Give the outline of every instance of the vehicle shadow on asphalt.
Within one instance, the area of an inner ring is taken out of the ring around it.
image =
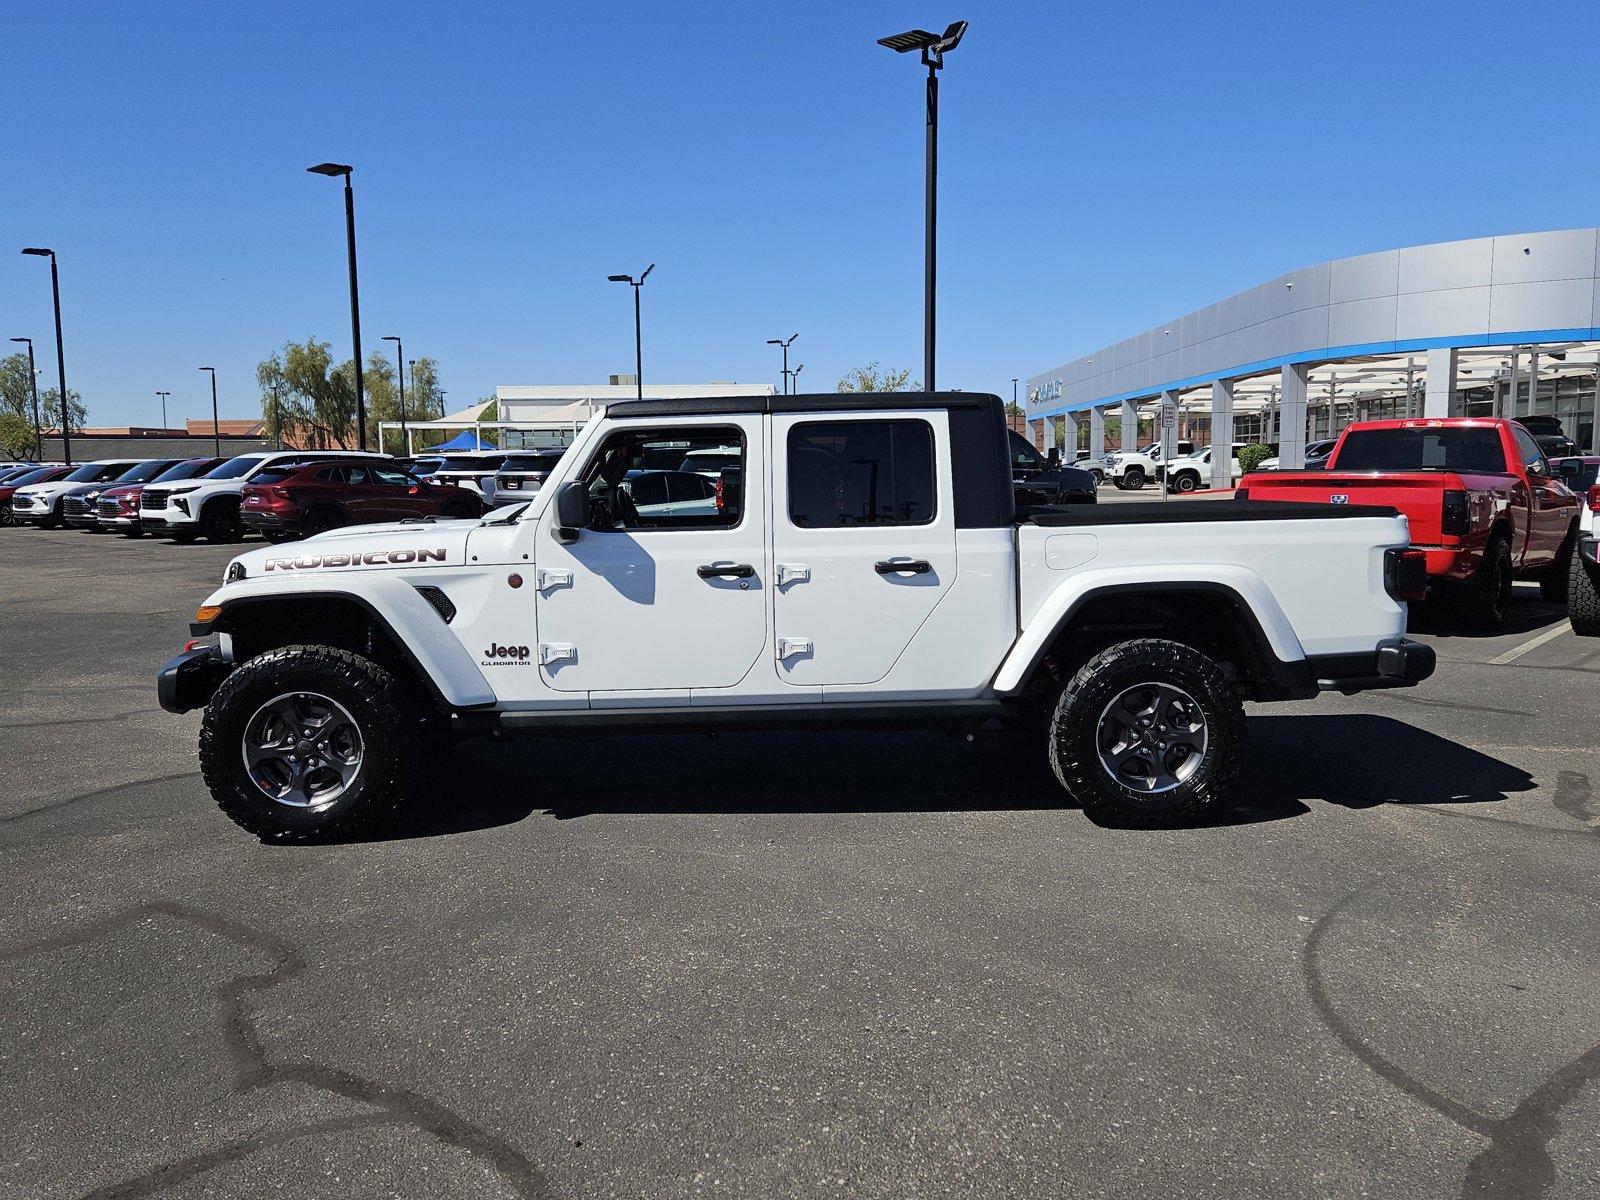
[[[618,814],[879,813],[1018,811],[1072,808],[1037,747],[1016,735],[981,736],[973,743],[932,734],[808,733],[598,737],[528,743],[465,742],[427,764],[420,802],[375,839],[394,840],[444,836],[514,824],[536,814],[559,820]],[[1278,821],[1309,813],[1308,802],[1320,801],[1358,810],[1385,804],[1492,803],[1535,787],[1531,775],[1507,763],[1386,715],[1308,715],[1252,716],[1247,755],[1235,801],[1193,827],[1224,827]]]
[[[1567,619],[1566,605],[1541,601],[1537,585],[1520,584],[1515,587],[1504,623],[1498,629],[1480,630],[1468,628],[1449,597],[1437,598],[1411,606],[1407,631],[1445,638],[1483,639],[1536,633]]]

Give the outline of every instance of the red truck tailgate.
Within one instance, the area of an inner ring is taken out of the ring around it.
[[[1250,500],[1271,500],[1319,503],[1381,505],[1393,507],[1407,517],[1413,545],[1439,545],[1441,541],[1441,514],[1444,491],[1465,487],[1459,477],[1448,473],[1420,472],[1414,474],[1317,471],[1294,472],[1276,471],[1253,474],[1241,481],[1240,488],[1248,490]]]

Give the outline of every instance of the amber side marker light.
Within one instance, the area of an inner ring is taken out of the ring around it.
[[[198,623],[208,623],[216,619],[222,611],[221,605],[203,605],[196,610],[194,620]]]

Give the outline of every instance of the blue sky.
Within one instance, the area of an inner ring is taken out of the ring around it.
[[[156,422],[156,389],[171,389],[174,421],[209,409],[204,363],[217,366],[224,416],[258,413],[253,366],[286,339],[316,334],[349,353],[340,187],[303,170],[324,158],[355,163],[366,346],[400,333],[409,354],[438,357],[452,409],[502,383],[596,382],[633,365],[630,298],[605,275],[659,264],[644,293],[647,381],[777,381],[778,357],[764,339],[796,333],[803,387],[829,390],[847,368],[874,360],[921,370],[922,72],[873,43],[876,36],[965,17],[972,27],[943,74],[939,383],[1008,393],[1010,382],[1298,265],[1398,245],[1600,222],[1597,100],[1581,51],[1600,31],[1593,3],[1502,6],[1485,3],[1281,4],[659,4],[33,4],[8,20],[0,83],[4,128],[0,229],[13,245],[50,244],[61,254],[69,379],[99,423]],[[0,336],[34,335],[53,379],[47,266],[8,249],[0,255]]]

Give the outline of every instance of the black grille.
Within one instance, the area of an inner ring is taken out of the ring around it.
[[[153,493],[147,490],[141,493],[140,506],[141,510],[148,510],[163,509],[167,507],[168,496],[164,493],[158,492]]]
[[[415,589],[435,610],[446,624],[452,622],[457,611],[455,606],[441,589],[431,586],[419,586]]]
[[[103,498],[98,502],[97,511],[101,517],[114,517],[119,514],[120,502],[115,498]]]
[[[90,503],[85,497],[77,496],[69,496],[63,499],[62,510],[65,516],[81,516],[87,514],[90,510]]]

